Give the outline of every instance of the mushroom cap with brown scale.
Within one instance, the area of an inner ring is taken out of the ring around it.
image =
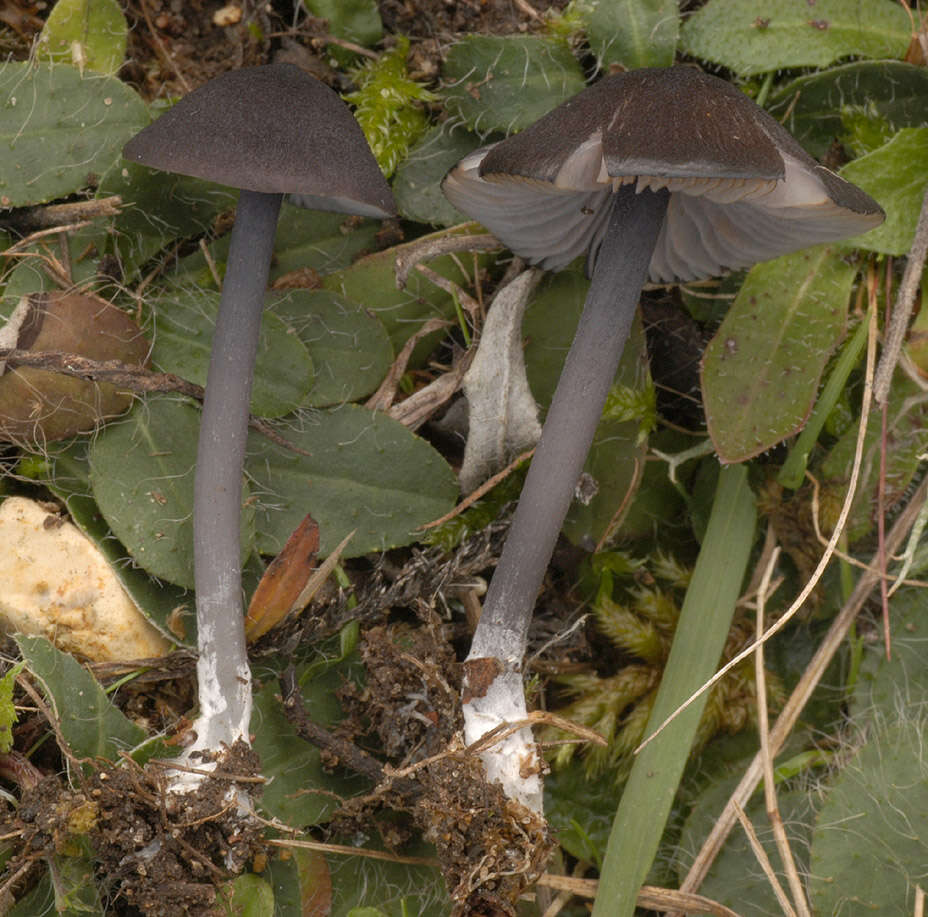
[[[454,205],[482,223],[516,254],[540,266],[556,271],[580,255],[588,255],[590,274],[608,219],[610,194],[616,187],[634,183],[636,190],[667,188],[671,194],[667,215],[650,263],[649,278],[653,283],[696,279],[746,267],[812,245],[857,235],[879,225],[885,214],[871,197],[816,162],[782,126],[732,84],[689,67],[638,70],[606,77],[544,116],[521,133],[467,155],[445,178],[442,189]]]

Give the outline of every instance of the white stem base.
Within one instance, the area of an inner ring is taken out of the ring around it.
[[[508,797],[515,800],[539,815],[543,815],[542,763],[530,727],[523,727],[480,753],[489,783],[499,783]],[[465,741],[470,746],[492,730],[507,724],[524,720],[527,716],[521,673],[517,669],[507,667],[493,678],[481,696],[473,696],[462,705],[465,725]]]

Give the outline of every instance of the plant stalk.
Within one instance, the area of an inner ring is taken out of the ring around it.
[[[626,342],[669,199],[667,191],[635,193],[633,186],[624,186],[614,195],[609,221],[580,321],[557,386],[498,566],[494,574],[465,667],[464,710],[466,739],[470,744],[503,722],[520,720],[526,716],[521,667],[534,605],[559,533],[568,510]],[[541,787],[531,732],[526,727],[483,754],[489,782],[500,781],[508,795],[541,812]]]
[[[199,656],[197,667],[200,714],[194,726],[198,738],[190,750],[217,751],[243,737],[247,742],[251,707],[251,682],[246,650],[241,574],[240,524],[242,504],[242,480],[253,377],[264,300],[282,195],[242,191],[239,199],[210,358],[198,443],[194,499],[194,556]]]

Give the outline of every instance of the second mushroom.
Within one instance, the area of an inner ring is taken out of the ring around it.
[[[776,121],[733,85],[689,67],[634,71],[607,77],[570,99],[519,134],[468,155],[444,178],[443,191],[457,208],[483,224],[519,257],[554,271],[585,255],[591,283],[581,319],[553,398],[500,561],[493,576],[465,669],[464,709],[468,742],[503,723],[526,717],[520,672],[533,606],[570,503],[625,344],[643,284],[692,280],[742,268],[812,245],[857,235],[879,224],[885,215],[870,197],[814,161]],[[490,778],[500,780],[511,795],[540,810],[539,770],[530,734],[524,729],[485,757]]]

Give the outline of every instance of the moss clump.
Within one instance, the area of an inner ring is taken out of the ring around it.
[[[354,70],[351,77],[359,88],[345,98],[356,107],[355,115],[382,171],[387,177],[391,176],[410,148],[425,132],[429,121],[419,103],[435,101],[438,97],[407,75],[406,60],[409,49],[409,39],[398,35],[396,46],[383,54],[380,58]]]

